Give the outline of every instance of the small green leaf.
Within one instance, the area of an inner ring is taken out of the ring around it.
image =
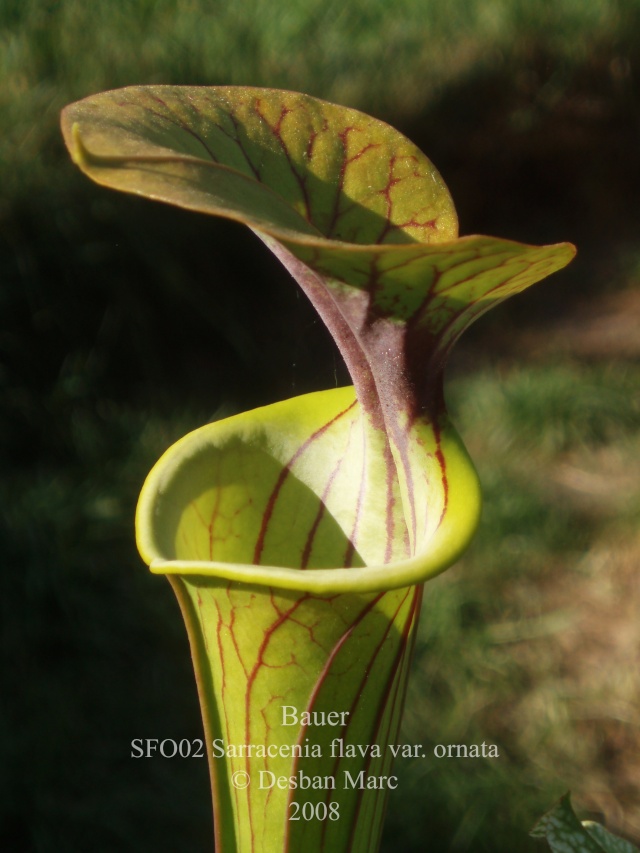
[[[599,824],[587,821],[580,823],[571,806],[570,795],[566,793],[555,806],[540,819],[529,834],[533,837],[546,839],[553,853],[638,853],[638,848],[621,838],[614,836]]]
[[[638,848],[626,840],[612,834],[604,827],[600,824],[590,821],[583,821],[582,825],[587,831],[600,845],[605,853],[639,853]]]

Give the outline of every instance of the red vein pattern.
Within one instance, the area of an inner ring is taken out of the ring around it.
[[[311,448],[313,444],[333,426],[354,408],[355,402],[345,409],[311,435],[307,441],[297,449],[288,462],[283,466],[263,513],[262,522],[255,547],[253,560],[254,564],[260,564],[269,527],[277,501],[286,480],[290,475],[294,464]],[[321,506],[325,505],[321,498]]]
[[[223,713],[220,719],[224,744],[282,744],[290,733],[300,750],[310,741],[323,747],[323,759],[303,756],[252,758],[245,756],[212,762],[217,787],[221,784],[221,775],[243,769],[257,785],[261,768],[278,776],[295,777],[300,773],[312,777],[319,773],[335,778],[338,790],[302,791],[253,790],[250,809],[246,791],[233,788],[236,839],[243,850],[262,851],[268,837],[273,844],[273,814],[281,821],[282,845],[275,848],[292,851],[316,844],[311,850],[373,850],[385,806],[386,790],[353,790],[346,797],[342,789],[344,769],[355,778],[362,769],[366,776],[388,774],[391,756],[386,744],[395,743],[420,599],[420,589],[407,589],[370,596],[332,596],[326,599],[304,594],[292,601],[273,590],[256,598],[252,591],[235,588],[227,590],[227,609],[214,588],[203,597],[203,590],[186,584],[188,594],[203,601],[197,609],[199,628],[205,638],[218,638],[207,658],[213,692]],[[292,802],[300,795],[304,801],[329,802],[339,798],[343,819],[359,827],[348,845],[342,848],[338,824],[285,821],[277,800]],[[282,703],[310,713],[339,709],[347,713],[347,725],[334,728],[293,727],[291,733],[282,729],[279,708]],[[359,759],[331,757],[331,740],[341,738],[344,744],[381,744],[383,758],[375,759],[369,754]],[[251,648],[245,640],[247,631],[255,631],[261,642]],[[227,681],[227,672],[234,671],[233,687]],[[221,737],[214,724],[212,738]]]
[[[391,128],[360,113],[292,93],[246,88],[176,88],[159,86],[108,92],[66,108],[62,131],[78,165],[101,184],[247,223],[281,259],[316,307],[334,337],[352,375],[359,406],[352,402],[297,433],[297,418],[304,422],[304,397],[289,422],[275,422],[209,448],[205,466],[191,466],[183,478],[191,496],[178,517],[157,536],[167,545],[161,559],[262,566],[277,565],[305,570],[305,582],[316,568],[354,569],[384,563],[392,574],[395,561],[427,554],[431,538],[450,511],[454,480],[444,447],[451,434],[443,404],[442,375],[450,349],[464,329],[486,309],[565,265],[574,254],[568,245],[538,248],[485,237],[458,238],[453,202],[435,168],[415,146]],[[422,592],[414,587],[373,594],[320,595],[273,589],[259,572],[260,583],[181,578],[172,579],[190,636],[207,733],[228,745],[303,746],[309,739],[330,752],[317,765],[332,779],[345,768],[345,758],[330,755],[332,731],[303,724],[290,731],[279,714],[283,705],[314,713],[341,709],[349,719],[339,730],[343,743],[362,738],[385,747],[397,734]],[[215,821],[218,852],[275,850],[375,851],[379,837],[386,790],[340,792],[341,821],[289,821],[289,805],[301,798],[327,806],[336,792],[258,788],[256,774],[312,774],[316,758],[301,754],[251,756],[241,753],[211,759],[213,797],[226,822]],[[387,773],[391,759],[385,750],[379,758],[367,754],[355,763],[365,774]],[[251,786],[243,789],[230,783],[232,772],[249,773]]]

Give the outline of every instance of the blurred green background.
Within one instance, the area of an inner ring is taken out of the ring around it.
[[[478,232],[533,242],[574,241],[580,254],[569,269],[482,319],[459,345],[449,372],[449,403],[483,479],[486,498],[482,529],[465,560],[428,586],[403,732],[410,744],[496,743],[500,760],[429,760],[399,762],[400,786],[390,803],[384,851],[540,851],[526,833],[538,816],[569,787],[580,815],[608,819],[610,828],[640,841],[639,669],[640,357],[640,168],[640,2],[636,0],[321,0],[217,2],[213,0],[0,0],[0,564],[2,571],[2,640],[0,848],[18,853],[208,851],[212,829],[205,761],[130,758],[133,737],[198,738],[201,726],[185,631],[167,583],[149,575],[135,552],[132,527],[135,501],[146,472],[173,439],[215,417],[348,380],[332,344],[305,301],[261,245],[241,228],[93,187],[67,160],[57,125],[64,104],[103,89],[143,83],[266,85],[300,90],[370,112],[403,130],[434,160],[456,199],[463,234]]]

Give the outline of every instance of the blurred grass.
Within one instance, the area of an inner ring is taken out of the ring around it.
[[[525,832],[559,793],[572,786],[576,803],[640,838],[632,756],[638,745],[636,662],[626,643],[633,638],[640,505],[638,351],[580,353],[566,333],[565,348],[553,346],[549,330],[602,290],[614,295],[637,284],[640,267],[637,160],[640,3],[635,0],[497,0],[314,2],[123,0],[92,4],[69,0],[4,0],[0,7],[0,555],[3,576],[2,651],[8,665],[0,702],[3,759],[0,847],[21,852],[210,850],[211,821],[206,770],[202,762],[132,760],[128,750],[132,737],[198,737],[201,727],[185,635],[167,584],[148,576],[135,551],[131,521],[140,484],[154,460],[179,435],[213,417],[347,380],[328,336],[276,263],[237,227],[109,193],[88,183],[68,161],[57,128],[59,108],[94,91],[134,83],[247,84],[297,89],[366,110],[401,127],[433,158],[453,191],[464,229],[535,241],[575,240],[581,253],[569,271],[483,319],[460,350],[449,383],[450,404],[484,482],[485,506],[482,528],[467,558],[428,587],[404,729],[407,743],[498,743],[499,761],[402,763],[399,795],[392,799],[384,850],[489,851],[534,850]],[[538,328],[543,347],[523,344],[530,328]]]
[[[599,51],[616,52],[623,77],[634,26],[640,22],[640,9],[634,0],[555,0],[451,0],[446,4],[400,0],[390,4],[382,0],[297,0],[284,5],[262,0],[247,0],[232,4],[216,0],[120,0],[91,4],[68,0],[5,0],[0,6],[0,122],[4,130],[0,143],[0,163],[3,167],[3,197],[19,198],[26,185],[51,188],[69,177],[55,176],[49,168],[60,156],[56,119],[64,104],[99,90],[137,83],[266,85],[299,90],[392,117],[416,116],[447,87],[468,75],[509,69],[543,46],[555,68],[539,94],[547,100],[558,97],[572,72]]]

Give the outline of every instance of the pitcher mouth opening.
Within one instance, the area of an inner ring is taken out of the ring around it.
[[[336,452],[328,432],[316,449],[320,458],[297,453],[295,466],[281,464],[289,451],[265,449],[265,441],[284,441],[297,426],[291,417],[294,405],[302,420],[306,419],[305,398],[299,398],[199,428],[171,446],[151,471],[141,491],[136,517],[136,535],[139,552],[154,574],[215,579],[242,584],[302,591],[320,595],[355,592],[377,592],[419,584],[446,569],[464,552],[474,533],[479,519],[480,492],[476,474],[462,443],[452,429],[441,439],[447,465],[447,505],[438,522],[408,551],[406,531],[398,524],[393,534],[404,543],[385,559],[383,494],[368,518],[360,520],[359,538],[349,534],[354,529],[355,507],[359,492],[353,483],[353,503],[339,489],[333,493],[326,484],[339,465],[324,452]],[[307,395],[311,403],[329,404],[342,411],[351,411],[343,405],[353,398],[353,388]],[[360,532],[365,529],[381,540],[376,544]],[[269,429],[286,414],[277,431]],[[349,471],[343,473],[348,488]],[[311,481],[323,477],[320,486]],[[275,498],[283,498],[281,508]]]

